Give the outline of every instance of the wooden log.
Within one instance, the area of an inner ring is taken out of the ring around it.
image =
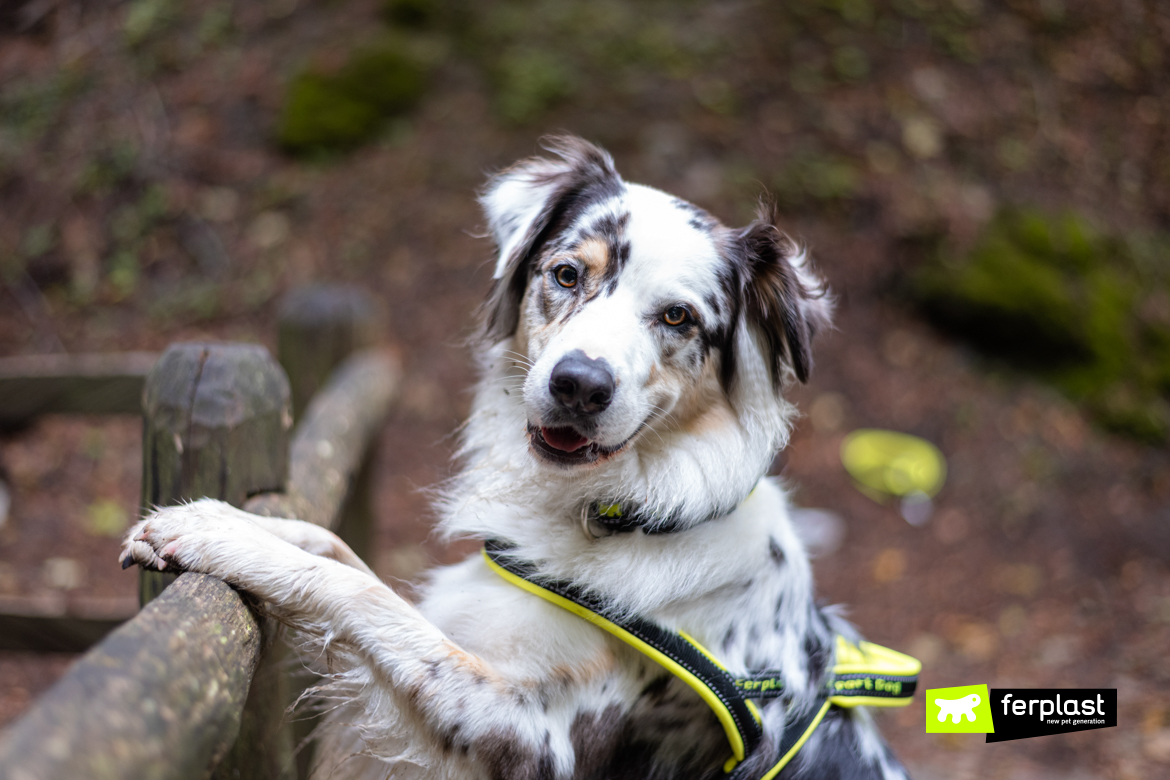
[[[143,398],[144,411],[142,504],[144,508],[168,505],[200,497],[214,497],[240,507],[254,493],[283,489],[287,475],[289,430],[292,422],[287,377],[262,346],[235,344],[180,344],[167,348],[148,378]],[[220,778],[293,778],[292,733],[283,713],[290,694],[285,677],[261,668],[252,686],[241,719],[240,736],[214,774]],[[140,595],[144,603],[159,593],[175,575],[143,571],[140,575]],[[269,641],[278,628],[269,620],[262,628]],[[189,637],[190,642],[208,641],[205,637]]]
[[[367,350],[354,355],[335,371],[328,384],[313,400],[294,434],[291,449],[289,482],[286,494],[267,494],[256,496],[244,506],[249,511],[268,516],[295,517],[336,531],[341,521],[341,514],[352,485],[398,390],[400,375],[397,361],[383,350]]]
[[[142,394],[145,378],[159,357],[156,353],[142,352],[73,355],[65,354],[33,355],[0,358],[0,427],[19,427],[39,414],[56,413],[111,414],[138,414],[141,409]]]
[[[78,653],[86,651],[124,622],[118,619],[63,616],[18,615],[0,613],[0,650],[7,651]]]
[[[292,390],[294,417],[299,421],[311,400],[327,382],[333,370],[352,353],[378,343],[385,325],[385,316],[379,300],[363,289],[342,285],[311,285],[291,291],[282,300],[279,313],[278,350],[279,361],[289,376]]]
[[[4,780],[47,780],[85,778],[96,780],[185,780],[208,777],[212,768],[226,753],[240,729],[240,716],[260,651],[261,639],[257,624],[238,594],[222,582],[203,575],[188,573],[82,658],[0,738],[0,777]]]
[[[135,609],[101,610],[97,612],[64,610],[39,599],[0,597],[0,651],[83,653],[135,614]],[[118,605],[132,606],[122,600],[118,600]]]
[[[0,650],[83,653],[137,613],[137,598],[105,597],[74,594],[67,598],[64,592],[54,591],[28,596],[0,596]]]

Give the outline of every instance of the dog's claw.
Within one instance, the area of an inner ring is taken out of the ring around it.
[[[121,561],[121,567],[123,571],[131,567],[134,563],[133,559],[129,556],[125,556]]]

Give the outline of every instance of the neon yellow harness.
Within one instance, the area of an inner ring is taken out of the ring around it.
[[[539,577],[534,565],[511,556],[509,544],[488,540],[482,552],[490,568],[507,581],[569,611],[603,629],[663,666],[693,689],[715,713],[725,732],[733,754],[723,768],[728,773],[758,747],[763,737],[760,713],[754,701],[778,698],[785,694],[784,681],[778,672],[767,671],[736,678],[705,647],[684,632],[673,632],[641,617],[615,617],[611,608],[601,599],[572,584]],[[779,746],[780,760],[758,780],[771,780],[790,762],[821,722],[831,706],[850,708],[863,705],[885,707],[905,706],[912,701],[922,664],[910,656],[867,642],[851,643],[839,635],[836,639],[836,661],[830,678],[817,703],[788,726]]]

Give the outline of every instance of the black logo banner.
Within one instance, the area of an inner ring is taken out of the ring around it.
[[[991,743],[1064,733],[1113,727],[1117,725],[1117,689],[991,689],[990,694],[994,733],[987,734],[986,742]]]

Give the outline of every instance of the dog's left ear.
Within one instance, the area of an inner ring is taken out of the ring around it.
[[[812,271],[806,251],[776,227],[776,210],[774,204],[764,203],[758,210],[756,220],[738,232],[736,239],[746,265],[747,276],[744,291],[747,317],[756,325],[766,341],[773,385],[779,387],[788,368],[802,383],[807,381],[813,366],[811,343],[817,331],[829,325],[833,303],[822,279]]]

